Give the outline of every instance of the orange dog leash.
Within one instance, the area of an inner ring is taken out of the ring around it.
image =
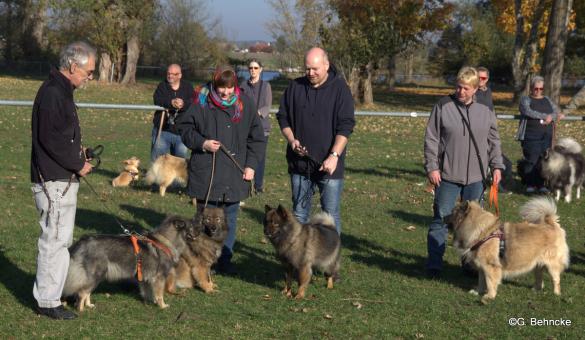
[[[495,207],[495,213],[499,218],[499,213],[500,213],[499,209],[498,196],[498,185],[492,184],[489,195],[489,206],[491,209],[492,205]]]

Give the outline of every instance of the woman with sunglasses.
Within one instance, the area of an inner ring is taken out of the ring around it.
[[[272,102],[272,93],[270,83],[261,79],[261,74],[263,69],[261,62],[256,59],[251,59],[248,65],[250,76],[249,80],[241,82],[240,87],[244,93],[249,96],[256,105],[258,115],[261,121],[264,131],[264,135],[267,143],[271,128],[269,115]],[[254,186],[256,191],[261,194],[264,190],[263,182],[266,157],[264,157],[260,162],[256,170]]]
[[[540,76],[536,76],[532,78],[530,85],[530,95],[521,97],[519,109],[521,114],[521,119],[516,137],[521,143],[524,160],[518,170],[523,181],[526,186],[526,193],[533,193],[537,191],[547,194],[548,190],[544,185],[544,181],[539,172],[537,165],[540,156],[551,146],[555,119],[561,119],[565,116],[560,113],[560,109],[554,102],[544,95],[544,78]]]

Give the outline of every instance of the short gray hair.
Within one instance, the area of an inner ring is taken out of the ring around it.
[[[530,82],[530,87],[533,88],[536,84],[537,83],[542,82],[544,84],[545,79],[541,76],[533,76]]]
[[[60,69],[69,69],[74,63],[80,66],[85,66],[88,62],[91,56],[95,59],[96,55],[96,49],[87,43],[82,41],[78,41],[69,44],[61,50],[60,55]]]

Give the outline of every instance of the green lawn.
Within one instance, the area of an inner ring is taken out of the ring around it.
[[[583,222],[584,201],[559,205],[562,226],[566,229],[571,253],[571,267],[562,277],[562,297],[553,296],[547,275],[544,292],[531,291],[532,274],[501,284],[497,299],[488,306],[480,305],[478,297],[466,293],[476,283],[460,273],[458,256],[451,247],[447,250],[444,279],[435,281],[425,278],[426,232],[431,217],[432,197],[424,191],[425,177],[422,167],[422,142],[426,120],[418,118],[357,117],[357,126],[349,144],[342,212],[343,229],[342,282],[328,292],[324,278],[318,276],[308,289],[308,298],[302,301],[289,300],[280,294],[284,276],[271,245],[263,242],[261,221],[265,204],[290,206],[290,189],[284,156],[285,140],[275,131],[270,139],[266,175],[265,194],[248,199],[239,216],[239,226],[234,258],[239,277],[215,277],[220,292],[208,296],[198,289],[186,291],[183,296],[167,296],[165,300],[172,306],[165,310],[141,302],[136,288],[113,284],[102,284],[92,297],[97,309],[84,312],[76,321],[58,322],[35,316],[32,289],[35,272],[36,243],[39,231],[29,180],[30,134],[30,108],[0,107],[0,188],[2,217],[0,224],[0,303],[4,312],[0,324],[0,337],[5,338],[141,338],[146,336],[154,338],[347,338],[452,339],[582,338],[585,327],[585,230]],[[194,211],[186,195],[177,190],[162,198],[142,183],[129,188],[112,188],[111,181],[121,169],[121,160],[137,155],[148,166],[152,112],[81,109],[80,114],[85,145],[103,144],[102,167],[88,178],[101,196],[97,199],[83,182],[79,194],[75,239],[86,233],[121,233],[110,211],[131,228],[153,229],[168,214],[191,216]],[[90,85],[87,90],[75,93],[78,102],[150,104],[156,82],[148,82],[132,87]],[[418,100],[417,96],[386,92],[378,94],[380,109],[429,110],[438,96]],[[40,81],[0,77],[0,99],[33,100]],[[511,194],[499,197],[504,220],[518,221],[517,208],[527,200],[519,185],[513,181]],[[520,156],[519,144],[513,140],[517,122],[499,121],[505,153],[515,162]],[[585,145],[583,122],[561,123],[559,135],[573,137]],[[571,319],[572,326],[529,326],[530,319]],[[510,327],[507,320],[514,317],[526,319],[526,327]],[[285,83],[272,86],[282,90]]]

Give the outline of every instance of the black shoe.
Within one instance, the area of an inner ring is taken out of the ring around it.
[[[53,319],[62,320],[71,320],[77,318],[76,314],[64,308],[62,304],[60,306],[52,308],[45,308],[37,307],[37,312],[39,315],[43,315]]]
[[[262,188],[256,188],[255,190],[257,194],[259,194],[264,193],[264,189]]]
[[[218,260],[216,264],[214,269],[217,274],[230,275],[235,275],[236,271],[231,261],[233,254],[229,248],[223,245],[221,255]]]

